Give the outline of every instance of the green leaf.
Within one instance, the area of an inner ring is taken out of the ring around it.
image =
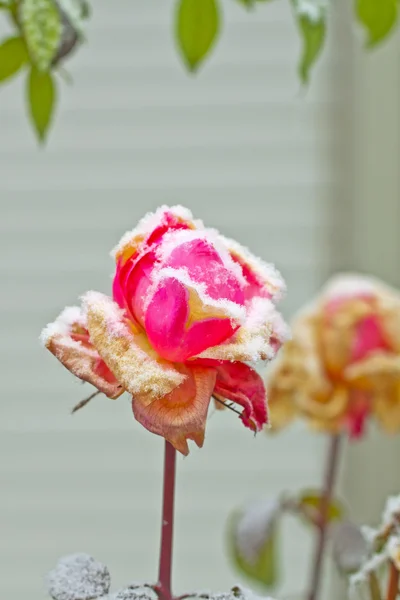
[[[28,86],[27,93],[30,117],[40,142],[44,144],[47,134],[51,122],[56,102],[56,90],[54,81],[51,73],[45,73],[41,72],[32,66],[28,79]]]
[[[326,29],[325,20],[322,18],[316,22],[307,15],[300,15],[298,18],[298,25],[303,41],[303,49],[301,58],[298,69],[301,80],[306,85],[309,81],[310,70],[318,58],[322,50],[325,39]]]
[[[16,74],[28,60],[28,54],[24,40],[20,37],[12,37],[3,42],[0,46],[0,83],[10,78]]]
[[[391,31],[396,23],[398,14],[398,0],[356,0],[355,8],[357,16],[360,22],[367,30],[367,46],[371,47],[384,40]]]
[[[302,492],[298,499],[298,505],[301,512],[306,518],[308,522],[318,526],[320,513],[321,499],[321,495],[319,491],[307,490],[309,491]],[[328,511],[328,521],[331,522],[343,519],[345,512],[343,504],[336,499],[332,499]]]
[[[280,505],[276,502],[266,503],[260,512],[259,506],[256,511],[252,509],[234,513],[230,520],[228,527],[228,546],[232,560],[237,569],[249,579],[258,583],[267,589],[274,587],[278,581],[277,540],[277,529],[280,512]]]
[[[56,54],[60,44],[62,33],[62,27],[60,15],[58,8],[53,0],[22,0],[20,8],[20,14],[23,30],[27,45],[33,64],[41,71],[47,71],[51,65],[52,61]]]
[[[219,28],[219,9],[217,4],[217,0],[179,0],[177,9],[176,34],[179,47],[185,61],[191,71],[195,71],[210,51],[216,41]]]

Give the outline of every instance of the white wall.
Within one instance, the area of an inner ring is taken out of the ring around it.
[[[184,203],[208,223],[249,246],[263,258],[276,263],[287,279],[289,292],[283,308],[287,317],[316,290],[331,262],[332,206],[342,187],[340,171],[332,157],[343,150],[337,120],[348,99],[336,79],[347,63],[343,47],[335,57],[326,56],[307,94],[301,93],[294,66],[299,52],[297,35],[285,1],[260,6],[256,14],[247,14],[241,6],[225,2],[226,23],[223,37],[210,62],[197,77],[187,76],[177,58],[171,35],[171,2],[122,0],[96,3],[88,44],[68,67],[75,79],[73,88],[60,84],[61,103],[46,151],[38,150],[25,120],[20,81],[0,90],[0,224],[1,326],[0,351],[3,387],[0,408],[0,595],[10,600],[43,599],[42,577],[61,554],[77,550],[88,551],[109,564],[116,587],[133,580],[154,580],[157,560],[162,442],[134,423],[127,398],[114,402],[100,399],[72,418],[68,410],[87,393],[37,342],[41,327],[88,288],[109,291],[112,263],[107,254],[122,233],[144,213],[163,203]],[[230,413],[211,415],[205,447],[179,462],[175,571],[176,592],[202,588],[224,589],[238,580],[224,555],[223,536],[228,511],[253,496],[319,482],[322,440],[298,426],[271,440],[261,435],[255,440]],[[285,590],[291,592],[303,587],[307,542],[292,523],[285,531],[284,549],[289,565]]]

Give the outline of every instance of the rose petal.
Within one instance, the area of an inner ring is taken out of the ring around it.
[[[80,379],[90,383],[107,396],[113,399],[121,395],[124,390],[109,370],[90,341],[83,312],[79,307],[67,307],[59,316],[54,323],[49,324],[43,331],[41,337],[46,348],[70,371]]]
[[[353,390],[350,394],[350,399],[345,419],[348,427],[349,433],[351,439],[357,439],[361,438],[365,431],[366,422],[371,410],[368,394],[358,390]]]
[[[185,379],[181,385],[165,396],[154,400],[150,394],[137,394],[133,396],[132,407],[135,418],[146,428],[150,431],[165,438],[180,452],[186,456],[189,452],[187,439],[194,440],[199,447],[203,446],[206,419],[209,404],[216,378],[216,370],[199,367],[190,368],[180,364],[177,368]]]
[[[268,414],[265,388],[262,380],[258,373],[245,364],[240,362],[227,362],[222,365],[217,367],[217,377],[215,387],[215,393],[219,396],[233,401],[244,407],[241,418],[245,426],[253,430],[258,431],[268,422]]]
[[[183,362],[212,346],[217,345],[231,337],[238,327],[233,321],[224,302],[216,302],[208,304],[200,297],[196,288],[190,286],[190,282],[186,284],[179,280],[180,274],[174,271],[174,277],[166,277],[161,279],[156,290],[153,294],[145,312],[145,330],[152,345],[162,357],[175,362]]]
[[[240,265],[247,284],[245,291],[246,300],[248,301],[257,296],[270,299],[275,302],[281,299],[285,291],[285,284],[280,274],[273,265],[266,263],[254,255],[246,248],[235,241],[220,235],[219,238],[229,252],[233,260]]]
[[[390,347],[385,337],[378,315],[371,315],[358,322],[355,329],[355,336],[351,353],[351,359],[353,362],[361,360],[371,353],[381,350],[385,350],[390,351]]]
[[[168,231],[180,229],[193,229],[202,227],[201,221],[194,221],[191,212],[187,209],[181,206],[174,206],[172,207],[162,206],[154,213],[147,214],[139,223],[136,228],[124,235],[112,253],[115,259],[124,263],[130,258],[135,257],[138,252],[142,253],[150,249],[152,245],[160,242],[162,238]]]
[[[290,331],[282,317],[277,311],[271,301],[265,298],[256,297],[251,300],[249,304],[245,321],[238,331],[225,343],[211,347],[199,354],[199,359],[211,359],[222,361],[256,362],[262,360],[271,360],[276,354],[282,344],[290,338]]]
[[[94,292],[88,292],[84,298],[84,307],[86,311],[88,331],[93,344],[104,361],[124,388],[124,389],[132,394],[147,394],[153,399],[161,397],[169,393],[184,381],[185,376],[175,369],[173,365],[159,358],[149,344],[145,335],[135,328],[133,324],[126,321],[123,313],[113,301],[105,295]]]
[[[183,236],[174,232],[168,236],[165,242],[160,248],[159,254],[164,256],[162,263],[163,268],[170,267],[177,269],[185,269],[191,281],[202,286],[204,294],[216,300],[226,299],[242,306],[244,302],[243,283],[240,271],[235,272],[233,263],[226,265],[212,242],[212,236],[208,239],[204,237],[199,237],[198,233],[189,232],[190,236],[188,241],[184,241],[189,235]]]

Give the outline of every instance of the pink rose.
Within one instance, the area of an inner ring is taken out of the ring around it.
[[[299,314],[292,324],[293,337],[283,350],[268,379],[272,426],[278,429],[297,416],[303,416],[317,429],[337,433],[345,429],[353,439],[363,436],[368,418],[375,416],[386,432],[397,432],[400,428],[400,402],[399,398],[400,372],[400,297],[397,291],[372,278],[354,275],[340,275],[331,280],[310,307]]]
[[[99,386],[98,372],[107,373],[108,383],[132,394],[132,404],[134,416],[149,430],[166,438],[183,454],[188,454],[188,439],[194,440],[200,447],[203,443],[206,417],[211,396],[221,399],[229,399],[243,407],[241,419],[246,426],[258,432],[268,420],[265,389],[261,377],[245,363],[271,360],[287,335],[287,330],[274,304],[283,291],[283,282],[274,268],[263,263],[238,244],[221,236],[217,231],[205,228],[201,222],[193,220],[191,213],[182,207],[163,207],[144,218],[135,229],[124,236],[115,250],[116,270],[113,285],[113,300],[99,293],[89,292],[84,297],[81,324],[88,333],[88,338],[81,342],[82,352],[89,347],[104,363],[103,372],[99,362],[90,364],[90,378],[86,367],[85,378],[60,349],[60,337],[54,334],[61,326],[62,318],[44,332],[45,345],[76,375],[92,383],[111,398],[119,395],[114,387],[109,394],[102,379]],[[72,331],[62,323],[63,334],[72,337]]]

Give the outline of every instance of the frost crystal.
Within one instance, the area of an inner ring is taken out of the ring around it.
[[[98,598],[107,594],[110,586],[110,575],[106,566],[87,554],[80,553],[66,556],[60,559],[54,570],[50,572],[47,578],[47,585],[50,596],[55,600],[92,600]]]
[[[323,18],[325,14],[328,7],[328,0],[296,0],[295,5],[295,9],[297,14],[301,17],[305,17],[313,23],[319,23]]]
[[[392,496],[388,498],[383,515],[383,521],[384,525],[390,525],[393,521],[398,522],[400,521],[400,495],[398,496]]]
[[[158,596],[152,589],[144,585],[140,584],[133,584],[128,587],[111,594],[105,598],[100,600],[157,600]]]
[[[206,591],[202,592],[197,592],[190,594],[190,598],[197,599],[197,598],[207,600],[274,600],[270,597],[262,597],[255,594],[250,590],[239,586],[235,586],[228,592],[210,592]]]
[[[76,306],[72,306],[70,307],[66,307],[54,322],[48,324],[41,333],[40,339],[43,345],[46,346],[49,340],[56,335],[69,336],[72,324],[78,324],[86,328],[86,322],[80,308]]]

